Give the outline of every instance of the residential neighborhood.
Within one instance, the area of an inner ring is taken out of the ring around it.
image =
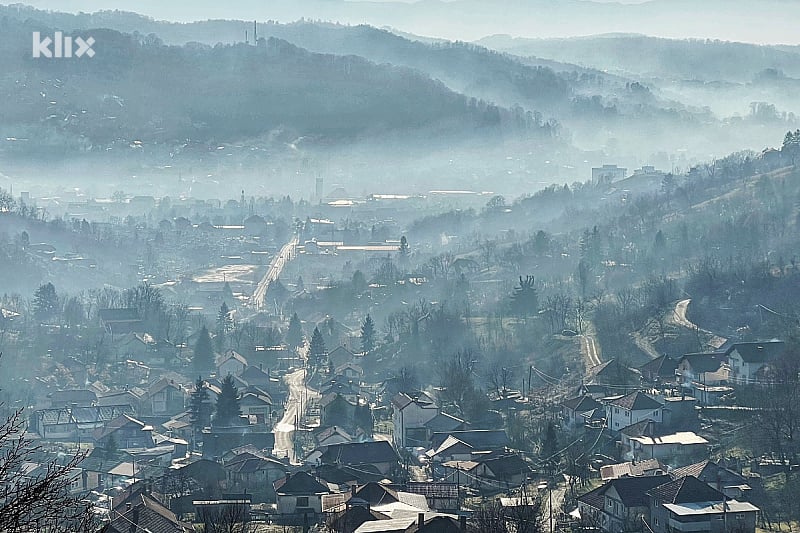
[[[0,533],[779,533],[800,531],[800,32],[800,1],[679,0],[332,0],[155,2],[148,0],[23,0],[0,9]]]

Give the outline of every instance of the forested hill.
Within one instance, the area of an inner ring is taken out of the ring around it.
[[[292,138],[303,136],[329,143],[384,134],[414,131],[416,136],[485,134],[509,131],[523,135],[550,134],[548,127],[541,128],[519,108],[513,112],[455,93],[437,81],[411,69],[371,63],[363,58],[313,53],[282,40],[269,38],[256,47],[243,44],[211,47],[203,45],[165,46],[156,39],[105,30],[87,30],[97,41],[95,58],[52,60],[31,59],[30,32],[37,30],[50,35],[53,31],[32,20],[24,23],[6,18],[0,22],[0,49],[10,51],[0,58],[0,92],[5,95],[0,104],[3,137],[53,139],[56,145],[66,138],[86,149],[120,140],[167,143],[181,141],[232,141],[277,134]]]
[[[352,26],[308,21],[288,24],[257,23],[258,37],[283,39],[313,52],[340,55],[355,55],[380,64],[411,67],[441,81],[455,91],[508,106],[518,104],[547,113],[566,105],[575,91],[570,83],[548,66],[556,66],[562,71],[586,71],[573,65],[560,65],[542,60],[542,65],[524,64],[515,58],[482,47],[460,42],[425,43],[366,25]],[[102,27],[133,34],[153,35],[166,44],[179,45],[195,42],[211,45],[243,42],[247,33],[249,40],[253,42],[254,26],[252,22],[220,20],[203,21],[184,24],[156,21],[137,14],[113,11],[77,15],[42,11],[14,6],[0,9],[0,15],[19,20],[33,20],[51,26],[72,30]]]
[[[793,77],[800,77],[800,54],[796,48],[765,46],[743,43],[695,39],[679,40],[629,34],[610,34],[579,38],[559,39],[537,39],[513,38],[507,35],[496,35],[482,39],[477,43],[491,48],[519,55],[543,56],[557,60],[577,63],[586,67],[601,68],[620,72],[633,76],[648,76],[709,81],[730,81],[737,82],[750,81],[764,70],[774,69]]]

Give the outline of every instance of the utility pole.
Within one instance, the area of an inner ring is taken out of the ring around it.
[[[553,482],[552,477],[548,483],[549,495],[549,515],[550,529],[550,533],[554,533],[553,523],[553,519],[552,496],[552,486]]]

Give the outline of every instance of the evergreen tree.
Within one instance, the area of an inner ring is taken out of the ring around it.
[[[265,303],[269,305],[275,302],[281,304],[289,298],[290,294],[289,290],[284,285],[277,277],[273,282],[269,284],[267,292],[265,295]]]
[[[214,351],[211,339],[207,328],[203,326],[200,331],[199,336],[194,349],[193,364],[196,371],[211,371],[214,367]]]
[[[46,284],[42,285],[35,291],[33,305],[34,315],[40,323],[54,318],[59,308],[59,303],[55,288],[53,284],[49,282]]]
[[[234,384],[232,375],[227,375],[222,382],[221,391],[217,399],[216,406],[216,411],[214,419],[214,424],[222,426],[231,426],[238,422],[241,412],[238,395],[238,389]]]
[[[212,407],[206,386],[201,376],[195,383],[195,388],[192,392],[190,398],[190,422],[195,433],[202,431],[202,429],[210,424]]]
[[[309,362],[312,366],[316,366],[320,364],[327,353],[323,336],[317,327],[314,328],[309,348]]]
[[[225,348],[225,340],[228,333],[233,330],[233,325],[232,314],[227,304],[223,301],[218,312],[216,334],[214,341],[215,341],[215,347],[217,352],[223,352]]]
[[[361,428],[370,437],[373,433],[373,429],[374,423],[372,413],[368,403],[367,403],[357,405],[354,411],[354,424],[357,428]]]
[[[361,332],[361,342],[362,350],[365,354],[371,352],[375,346],[375,336],[376,334],[374,322],[369,314],[368,314],[362,325]]]
[[[356,270],[353,274],[351,280],[351,284],[354,295],[359,295],[363,293],[367,290],[368,286],[367,281],[364,274],[360,270]]]
[[[545,464],[549,471],[553,471],[559,462],[558,445],[558,440],[555,425],[553,421],[549,421],[546,428],[544,439],[541,446],[540,453],[541,459]]]
[[[220,307],[217,318],[217,330],[218,334],[224,335],[233,329],[233,323],[232,314],[230,310],[225,302],[223,302]]]
[[[401,258],[405,258],[409,255],[410,249],[406,236],[402,236],[400,242],[399,251]]]
[[[112,459],[116,454],[118,450],[118,443],[113,432],[107,438],[103,446],[103,454],[106,459]]]
[[[519,316],[528,316],[535,315],[538,311],[539,307],[538,302],[538,294],[535,285],[535,281],[533,276],[528,275],[524,278],[520,276],[520,284],[515,288],[511,298],[511,307],[512,311]]]
[[[660,228],[655,235],[654,244],[654,249],[657,254],[663,252],[666,247],[666,238]]]
[[[229,282],[225,281],[223,288],[223,297],[225,302],[231,301],[232,302],[234,298],[233,292]]]
[[[302,329],[302,325],[297,313],[294,313],[290,319],[289,323],[289,327],[286,334],[286,342],[290,348],[295,349],[303,345],[304,338],[304,334]]]

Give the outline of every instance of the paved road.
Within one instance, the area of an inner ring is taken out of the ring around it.
[[[295,453],[293,438],[296,422],[302,419],[301,404],[304,411],[311,399],[319,397],[319,393],[304,386],[306,373],[306,369],[300,369],[286,375],[284,378],[289,388],[289,396],[283,418],[277,423],[274,429],[275,441],[274,449],[277,456],[285,452],[290,462],[294,464],[300,463]]]
[[[252,300],[254,307],[261,309],[264,305],[264,299],[270,283],[278,279],[284,267],[293,257],[299,240],[297,236],[293,236],[291,240],[285,245],[281,249],[277,255],[272,260],[264,276],[257,286],[253,294]]]

